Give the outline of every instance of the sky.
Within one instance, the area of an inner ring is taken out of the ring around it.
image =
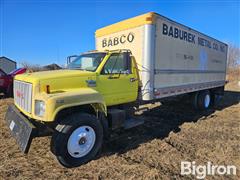
[[[149,12],[156,12],[173,20],[190,27],[224,42],[233,44],[240,47],[240,0],[236,1],[227,0],[223,1],[217,0],[186,0],[181,1],[174,0],[170,1],[152,0],[98,0],[96,1],[86,0],[0,0],[0,56],[5,56],[18,62],[19,67],[21,62],[43,65],[54,63],[62,65],[66,63],[67,56],[95,49],[95,39],[94,34],[97,29],[117,22],[126,19]]]

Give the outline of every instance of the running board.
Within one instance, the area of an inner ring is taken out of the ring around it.
[[[129,129],[140,125],[144,124],[144,120],[140,118],[135,118],[131,117],[131,118],[125,120],[124,125],[124,129]]]

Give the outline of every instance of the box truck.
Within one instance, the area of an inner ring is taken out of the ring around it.
[[[14,82],[14,104],[9,106],[5,119],[20,148],[24,153],[28,152],[32,139],[37,137],[51,135],[51,150],[63,166],[68,167],[80,166],[94,158],[100,150],[103,143],[115,130],[132,128],[144,122],[135,116],[135,112],[139,109],[140,105],[158,101],[184,94],[190,94],[195,108],[202,110],[209,108],[214,102],[216,96],[223,95],[225,82],[227,53],[227,45],[211,37],[155,13],[148,13],[96,30],[96,50],[69,57],[68,69],[53,71],[30,73],[16,76]]]

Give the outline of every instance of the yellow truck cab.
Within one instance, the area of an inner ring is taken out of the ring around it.
[[[16,77],[14,82],[15,104],[17,108],[21,110],[21,112],[29,117],[40,121],[49,122],[53,122],[60,111],[69,107],[77,106],[86,104],[90,105],[97,110],[106,114],[106,107],[109,106],[117,105],[136,101],[138,93],[138,73],[134,59],[131,55],[130,51],[120,50],[115,51],[109,51],[101,52],[97,51],[85,53],[77,57],[74,61],[70,63],[66,69],[55,71],[46,71],[33,73],[29,73]],[[35,93],[31,93],[33,89]]]
[[[82,54],[69,63],[67,69],[52,71],[46,71],[26,74],[17,76],[14,81],[14,105],[9,106],[8,112],[6,115],[10,129],[15,132],[15,136],[23,152],[27,153],[29,149],[32,138],[40,136],[52,135],[52,150],[57,156],[60,162],[66,167],[77,166],[93,158],[99,150],[103,139],[103,132],[109,130],[109,128],[114,129],[124,127],[124,119],[125,114],[119,108],[119,112],[109,110],[107,112],[107,107],[112,107],[137,101],[139,85],[139,77],[135,60],[130,51],[126,50],[114,50],[112,51],[93,51]],[[75,128],[76,137],[73,133],[70,137],[63,136],[63,132],[67,134]],[[84,154],[91,154],[85,158]],[[108,115],[111,119],[105,119]],[[85,146],[83,149],[79,144]],[[94,141],[99,143],[94,145]],[[77,144],[71,144],[72,141]],[[69,147],[64,150],[65,146]],[[78,138],[77,142],[74,142]]]
[[[84,53],[74,57],[65,70],[47,71],[17,75],[14,81],[14,104],[9,106],[5,119],[13,135],[24,153],[28,152],[33,138],[48,135],[52,136],[51,143],[51,150],[61,164],[66,167],[76,167],[93,159],[100,150],[103,142],[114,131],[121,129],[128,129],[143,124],[143,119],[135,117],[135,111],[138,110],[140,104],[159,101],[181,95],[190,95],[195,109],[204,110],[212,106],[216,99],[223,94],[225,82],[227,51],[227,45],[211,37],[155,13],[150,12],[100,29],[96,31],[96,50]]]

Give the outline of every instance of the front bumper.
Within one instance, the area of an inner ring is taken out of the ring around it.
[[[29,119],[28,119],[20,113],[20,111],[13,105],[9,105],[8,109],[5,116],[5,121],[6,119],[7,124],[11,131],[11,135],[15,138],[19,146],[21,151],[24,153],[28,153],[32,139],[38,135],[38,130],[36,126],[31,123]]]

